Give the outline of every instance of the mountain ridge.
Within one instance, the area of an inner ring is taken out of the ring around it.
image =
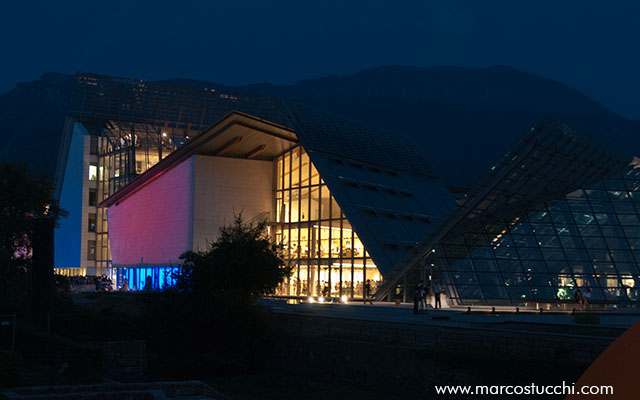
[[[312,106],[412,136],[447,183],[470,186],[482,178],[493,164],[534,124],[544,118],[559,119],[602,140],[616,142],[617,146],[640,148],[640,122],[626,119],[568,85],[506,66],[475,68],[447,66],[428,68],[405,66],[380,66],[362,70],[343,76],[334,75],[302,80],[292,84],[282,85],[263,83],[235,86],[185,78],[172,78],[160,82],[201,87],[213,87],[240,92],[289,98],[302,101]],[[15,88],[0,96],[0,121],[5,128],[0,153],[0,158],[14,161],[29,160],[35,170],[50,172],[54,170],[65,116],[68,112],[75,75],[48,73],[35,81],[18,83]]]

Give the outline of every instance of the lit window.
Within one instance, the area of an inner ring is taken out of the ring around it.
[[[92,164],[90,165],[89,166],[89,180],[93,181],[97,180],[97,166],[93,164]]]

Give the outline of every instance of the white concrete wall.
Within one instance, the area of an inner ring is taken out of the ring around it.
[[[154,180],[117,204],[108,208],[109,233],[113,265],[136,264],[140,262],[158,264],[176,264],[179,260],[179,256],[185,251],[193,248],[193,184],[194,158],[191,157]]]
[[[195,156],[194,226],[194,250],[206,250],[208,243],[218,238],[219,228],[232,222],[235,214],[242,212],[244,221],[247,222],[261,213],[272,211],[273,207],[273,163],[269,161],[252,160],[205,156]]]

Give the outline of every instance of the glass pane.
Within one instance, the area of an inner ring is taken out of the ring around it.
[[[300,194],[300,201],[299,205],[300,209],[300,221],[308,221],[309,219],[309,188],[306,188],[306,187],[301,189]]]
[[[301,178],[300,185],[303,186],[309,186],[310,184],[310,174],[309,176],[310,168],[310,163],[309,158],[307,154],[304,150],[301,149]]]
[[[309,190],[310,196],[310,205],[311,209],[310,214],[310,219],[315,221],[320,220],[320,187],[316,186],[317,187],[313,187]]]
[[[279,157],[277,161],[276,170],[276,189],[281,191],[282,187],[282,183],[284,171],[283,168],[283,157]]]
[[[331,201],[331,218],[334,219],[340,218],[341,214],[341,210],[334,198],[333,196],[330,197]]]
[[[314,165],[312,163],[311,168],[311,185],[318,185],[319,183],[319,174]]]
[[[301,162],[300,155],[300,147],[294,149],[292,153],[291,178],[291,188],[300,187],[300,160]]]

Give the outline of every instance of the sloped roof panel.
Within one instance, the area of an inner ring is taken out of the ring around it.
[[[502,160],[493,167],[490,176],[470,193],[466,202],[445,219],[429,238],[418,246],[401,262],[397,264],[385,286],[379,293],[381,296],[388,292],[398,280],[438,243],[443,240],[452,240],[474,229],[482,227],[502,219],[518,217],[525,209],[534,209],[537,205],[556,199],[622,171],[633,159],[632,155],[596,142],[592,137],[562,123],[555,121],[544,121],[534,127],[512,151],[508,152]]]
[[[387,130],[316,109],[293,101],[284,101],[289,111],[293,123],[287,124],[296,131],[306,151],[317,151],[325,154],[334,155],[354,160],[365,161],[377,166],[435,177],[433,172],[427,160],[419,150],[414,140],[408,136],[401,135]]]

